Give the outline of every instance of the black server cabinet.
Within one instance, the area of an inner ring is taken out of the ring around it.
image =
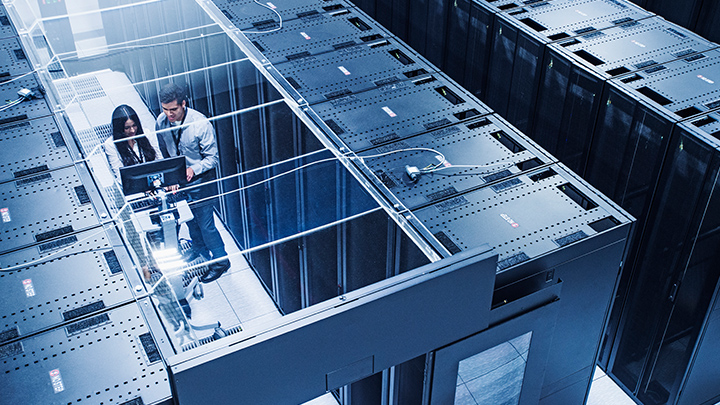
[[[583,403],[589,389],[608,312],[628,240],[632,231],[632,219],[562,166],[558,164],[520,175],[493,186],[449,198],[413,212],[420,222],[453,254],[486,243],[493,247],[499,256],[493,304],[500,305],[540,285],[559,279],[563,281],[563,289],[553,343],[546,370],[541,404],[568,404]]]
[[[0,403],[7,404],[20,403],[37,404],[64,403],[170,404],[172,399],[168,374],[156,344],[159,340],[152,336],[138,303],[133,302],[96,315],[20,340],[8,340],[17,337],[12,334],[3,334],[6,343],[0,343],[0,382],[4,388]]]
[[[617,334],[611,350],[608,374],[643,404],[713,404],[720,400],[720,390],[716,384],[720,377],[718,344],[720,312],[720,278],[718,250],[720,222],[720,142],[720,114],[710,113],[677,125],[673,132],[657,190],[642,237]]]
[[[458,124],[412,137],[364,152],[360,155],[377,177],[388,189],[383,192],[390,193],[411,210],[432,204],[437,201],[461,194],[480,187],[495,186],[523,172],[554,163],[554,158],[543,151],[497,115],[493,114],[480,119]],[[422,175],[415,181],[407,174],[406,165],[420,169],[436,167],[433,171]]]
[[[706,2],[714,2],[711,0],[683,0],[679,1],[667,0],[647,0],[643,7],[648,10],[661,16],[674,23],[692,30],[694,30],[702,8]]]
[[[0,38],[4,38],[15,37],[18,35],[17,34],[4,6],[5,5],[0,5]]]
[[[713,49],[718,46],[657,16],[640,21],[636,21],[552,44],[546,47],[533,129],[530,133],[532,138],[575,172],[582,175],[584,170],[605,81],[611,78],[629,74],[638,70]]]
[[[247,33],[247,36],[268,61],[274,64],[303,58],[354,46],[360,44],[370,42],[387,36],[386,31],[369,17],[358,9],[342,9],[335,11],[310,15],[284,23],[281,30],[264,33]]]
[[[339,139],[339,146],[346,146],[351,150],[357,152],[395,141],[413,135],[456,123],[475,116],[490,114],[489,109],[440,73],[428,77],[409,81],[392,83],[374,90],[353,94],[315,105],[313,109]]]
[[[136,272],[123,273],[123,267],[131,269],[130,258],[123,246],[120,237],[113,230],[91,229],[50,242],[0,255],[0,266],[3,270],[0,286],[3,292],[0,298],[0,307],[4,308],[0,330],[22,337],[35,333],[132,301],[134,297],[132,287],[143,285]]]
[[[0,59],[0,82],[5,81],[17,76],[25,74],[31,71],[30,65],[18,38],[16,37],[9,37],[11,38],[0,39],[0,54],[4,55],[4,57]]]
[[[710,40],[716,42],[720,42],[720,3],[712,1],[703,1],[701,12],[699,14],[697,23],[693,29],[693,31]]]
[[[70,133],[63,121],[56,121],[51,115],[33,120],[26,120],[19,122],[0,126],[0,161],[4,162],[0,168],[0,183],[14,180],[71,165],[80,155],[73,142],[66,143],[62,134]]]
[[[415,80],[430,76],[436,70],[426,60],[395,38],[382,38],[375,41],[318,55],[276,64],[275,67],[310,105],[338,98],[348,95],[410,79]]]
[[[585,179],[636,217],[641,225],[647,214],[647,207],[652,196],[674,124],[684,119],[720,106],[720,81],[718,77],[718,65],[720,61],[720,51],[712,50],[664,64],[658,64],[629,76],[608,81],[600,106],[597,122],[589,152]]]
[[[498,12],[505,10],[510,10],[518,7],[523,3],[510,0],[497,1],[490,3],[483,0],[459,0],[457,4],[457,10],[452,10],[457,16],[458,25],[464,19],[463,15],[465,4],[469,5],[469,16],[466,48],[462,54],[451,48],[457,46],[453,41],[459,28],[454,25],[455,20],[451,19],[448,28],[448,40],[445,46],[446,72],[479,99],[484,100],[488,73],[487,72],[491,55],[491,42],[494,23],[494,15]],[[464,78],[453,77],[453,75],[459,76],[464,70]],[[460,39],[464,36],[461,32]]]
[[[0,184],[2,219],[0,223],[0,254],[28,246],[50,242],[58,242],[64,238],[84,229],[99,227],[99,215],[107,215],[102,206],[100,196],[87,170],[79,166],[70,166],[52,171],[45,171],[20,178],[14,181]]]
[[[250,0],[212,0],[215,4],[228,19],[239,29],[244,32],[261,33],[280,29],[280,24],[285,24],[293,19],[308,17],[327,12],[351,8],[351,4],[343,0],[278,0],[261,3]]]
[[[534,3],[522,8],[496,14],[493,31],[485,101],[495,111],[504,117],[524,133],[530,133],[536,102],[546,44],[559,40],[650,17],[651,14],[629,3],[615,0],[595,0],[575,1],[566,0],[562,1]]]
[[[45,96],[45,91],[34,74],[16,78],[18,80],[0,82],[0,99],[7,102],[24,100],[13,106],[4,105],[9,108],[0,111],[0,125],[12,123],[28,119],[32,119],[50,115],[51,111]],[[32,96],[26,99],[20,96],[18,92],[24,89],[32,91]]]

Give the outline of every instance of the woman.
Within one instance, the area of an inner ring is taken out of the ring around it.
[[[162,155],[158,147],[157,138],[153,137],[154,142],[152,142],[145,136],[136,137],[144,134],[142,126],[138,116],[134,109],[126,105],[120,105],[113,111],[111,124],[113,136],[105,141],[104,149],[111,167],[118,181],[120,181],[120,168],[124,166],[129,166],[156,160],[162,159]]]

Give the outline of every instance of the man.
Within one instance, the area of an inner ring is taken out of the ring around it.
[[[164,157],[170,157],[184,155],[186,159],[188,187],[204,185],[187,190],[194,219],[187,224],[193,246],[185,258],[190,261],[202,256],[206,258],[223,259],[208,265],[208,271],[200,277],[200,282],[207,283],[214,281],[229,269],[230,265],[221,236],[215,226],[214,220],[213,199],[207,199],[216,194],[215,175],[215,168],[218,163],[218,151],[213,126],[203,114],[188,107],[185,91],[176,84],[170,83],[161,89],[159,95],[161,106],[163,111],[157,119],[156,126],[160,149]]]

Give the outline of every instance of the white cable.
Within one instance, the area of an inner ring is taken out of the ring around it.
[[[455,168],[490,168],[504,165],[506,169],[513,166],[513,164],[508,164],[496,163],[498,164],[484,165],[453,165],[440,167],[421,171],[423,173],[431,173],[443,170]]]
[[[269,6],[261,3],[257,0],[253,0],[254,2],[255,3],[263,7],[268,9],[273,12],[278,16],[279,22],[278,21],[279,26],[278,27],[271,30],[263,31],[241,31],[242,33],[247,34],[265,34],[275,32],[281,30],[283,27],[283,19],[282,17],[276,10]]]
[[[0,112],[4,111],[8,109],[21,103],[24,99],[23,97],[19,97],[19,98],[9,103],[2,107],[0,107]]]

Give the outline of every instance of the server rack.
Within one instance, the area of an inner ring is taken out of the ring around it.
[[[123,268],[132,269],[129,257],[119,237],[113,230],[91,229],[50,242],[0,255],[0,285],[3,291],[0,302],[4,312],[0,329],[16,336],[22,337],[40,332],[129,302],[134,299],[133,287],[143,285],[136,272],[123,273]]]
[[[247,36],[268,61],[274,64],[303,58],[367,43],[387,36],[384,30],[364,13],[357,9],[344,9],[319,14],[315,14],[289,21],[283,25],[283,29],[266,33],[248,33]]]
[[[26,56],[17,37],[9,37],[11,38],[0,39],[0,55],[4,55],[0,59],[0,81],[5,81],[11,78],[30,72],[31,69]]]
[[[74,143],[66,143],[63,134],[68,132],[67,128],[62,121],[57,121],[51,116],[0,126],[0,159],[3,163],[0,169],[0,183],[7,182],[31,175],[72,165],[75,159],[79,158],[79,154]]]
[[[276,0],[268,3],[260,4],[251,0],[212,0],[215,4],[228,19],[240,30],[258,33],[280,29],[281,19],[283,25],[293,19],[304,18],[323,13],[353,7],[343,0]]]
[[[704,1],[698,17],[697,24],[693,27],[693,31],[704,37],[716,42],[720,42],[720,4],[712,1]]]
[[[17,33],[10,20],[4,5],[0,5],[0,38],[4,38],[17,37]]]
[[[597,0],[575,1],[563,1],[534,3],[529,6],[496,14],[495,18],[485,100],[491,108],[504,117],[524,133],[530,133],[542,67],[545,46],[551,42],[651,17],[651,14],[629,3],[616,0]]]
[[[278,64],[274,66],[305,99],[310,105],[329,100],[410,79],[417,79],[430,76],[436,69],[420,55],[408,48],[396,38],[383,38],[362,45]]]
[[[337,144],[346,146],[351,150],[357,152],[401,139],[416,134],[455,123],[475,116],[489,114],[489,109],[443,75],[439,73],[427,78],[394,83],[374,90],[345,96],[313,106],[313,110],[329,127],[339,139]]]
[[[1,237],[0,254],[32,245],[56,241],[82,230],[96,227],[100,224],[98,217],[107,214],[102,205],[100,196],[87,170],[82,166],[70,166],[52,171],[44,171],[38,174],[31,174],[11,182],[0,184],[2,219],[0,225]]]
[[[499,255],[493,304],[499,305],[525,290],[556,279],[564,280],[563,297],[558,314],[558,321],[546,371],[541,403],[547,404],[568,403],[583,403],[590,385],[601,337],[625,250],[625,242],[632,233],[632,220],[621,210],[598,194],[562,165],[558,164],[515,177],[491,187],[487,187],[438,202],[431,206],[413,211],[418,220],[453,254],[483,243],[489,243]],[[587,288],[589,282],[594,288]]]
[[[377,177],[387,188],[386,192],[401,201],[406,208],[413,210],[432,204],[436,201],[464,193],[477,188],[497,185],[508,179],[539,166],[553,164],[555,160],[513,128],[499,116],[492,114],[480,119],[458,124],[412,137],[364,152],[360,155]],[[441,165],[438,171],[422,175],[415,181],[409,177],[406,166],[420,168]]]
[[[32,119],[50,115],[51,111],[45,96],[44,89],[34,74],[21,77],[11,82],[0,83],[0,99],[18,101],[23,97],[17,92],[26,89],[33,92],[32,97],[4,110],[0,111],[0,125],[11,123],[28,119]]]
[[[153,338],[141,313],[137,303],[130,303],[58,328],[29,337],[3,344],[0,348],[0,357],[2,361],[0,379],[4,388],[0,403],[6,404],[21,403],[82,403],[155,404],[171,404],[171,394],[167,371],[158,350],[159,340]],[[5,334],[5,338],[17,338],[12,334]]]
[[[483,0],[461,0],[452,2],[448,18],[448,30],[445,44],[442,70],[477,97],[483,100],[487,76],[487,68],[490,56],[489,38],[493,30],[494,14],[520,7],[523,3],[518,1],[510,0],[505,0],[490,2]]]
[[[693,30],[698,20],[702,7],[707,3],[713,1],[699,0],[686,0],[682,1],[662,0],[648,0],[640,6],[646,9],[664,17],[674,23]]]
[[[717,365],[720,360],[718,341],[720,313],[720,274],[717,270],[719,229],[720,225],[718,191],[720,167],[720,114],[713,112],[678,124],[673,132],[655,198],[650,209],[646,228],[643,233],[619,324],[619,332],[611,346],[607,373],[631,394],[644,404],[707,404],[720,401],[720,391],[716,383],[720,377]]]
[[[605,81],[611,78],[629,74],[644,68],[682,58],[692,57],[696,53],[705,52],[718,46],[657,16],[584,35],[577,36],[567,41],[552,43],[546,47],[533,128],[531,132],[532,138],[575,172],[582,175],[584,170]]]
[[[606,195],[621,205],[640,221],[639,227],[647,214],[647,207],[654,191],[673,126],[679,121],[720,106],[720,80],[716,80],[720,51],[712,50],[675,61],[656,65],[626,77],[610,80],[600,103],[598,118],[588,157],[585,179]]]

